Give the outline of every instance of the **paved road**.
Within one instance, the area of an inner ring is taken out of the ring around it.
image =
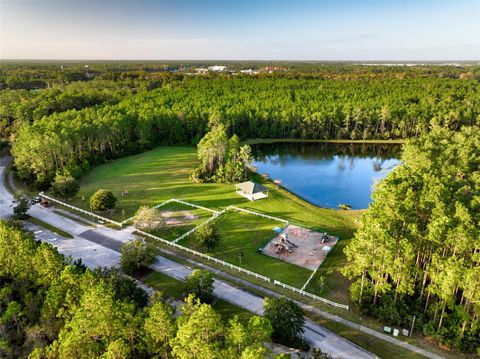
[[[94,228],[66,218],[50,209],[46,209],[36,204],[30,209],[29,214],[61,229],[73,235],[75,239],[47,238],[42,238],[59,248],[60,252],[66,255],[71,255],[74,259],[81,258],[91,269],[99,265],[106,266],[118,266],[119,257],[118,250],[121,245],[134,237],[129,229],[119,231],[101,226]],[[335,358],[353,359],[374,358],[375,356],[345,339],[307,319],[304,334],[306,340],[312,345],[331,355]],[[263,314],[263,298],[239,288],[221,280],[215,280],[214,293],[217,297],[244,308],[254,313]],[[191,268],[158,255],[151,268],[178,279],[182,280],[192,272]],[[4,184],[5,166],[9,160],[4,156],[0,161],[0,218],[8,218],[12,213],[10,206],[13,197],[6,189]]]
[[[375,356],[352,343],[307,319],[305,327],[304,338],[312,345],[320,348],[325,352],[329,353],[336,358],[374,358]],[[222,280],[215,279],[214,284],[214,290],[213,294],[217,297],[227,301],[254,313],[259,315],[263,315],[263,298],[252,293],[245,291]],[[191,274],[192,268],[158,255],[156,259],[149,267],[154,270],[158,271],[182,281]],[[78,236],[117,252],[125,240],[111,238],[92,229],[82,233]]]

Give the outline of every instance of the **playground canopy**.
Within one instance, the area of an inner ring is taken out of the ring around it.
[[[235,185],[237,193],[252,201],[268,197],[268,189],[265,187],[257,183],[250,181],[239,183],[239,184]]]

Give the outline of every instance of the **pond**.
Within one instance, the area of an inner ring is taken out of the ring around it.
[[[281,179],[281,185],[293,193],[318,206],[330,208],[338,208],[339,204],[348,204],[354,209],[366,209],[371,201],[372,191],[375,183],[383,178],[394,168],[400,164],[401,145],[383,144],[366,144],[306,142],[277,142],[252,145],[253,163],[259,174],[267,174],[271,180]]]

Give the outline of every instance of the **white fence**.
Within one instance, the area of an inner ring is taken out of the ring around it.
[[[274,284],[297,293],[311,298],[333,306],[336,307],[348,310],[350,306],[346,305],[337,303],[321,297],[315,295],[311,293],[305,291],[283,283],[275,280],[273,282]]]
[[[267,277],[240,267],[234,265],[230,263],[223,261],[200,252],[196,251],[173,242],[174,241],[169,241],[138,229],[137,228],[136,232],[148,237],[154,239],[171,246],[181,250],[208,260],[213,262],[219,264],[246,274],[265,281],[267,282],[271,282],[271,279]]]
[[[159,208],[169,203],[173,202],[173,199],[170,199],[166,201],[154,206],[154,208]]]
[[[102,216],[98,215],[94,213],[71,205],[54,198],[44,194],[45,193],[41,192],[40,191],[39,196],[48,200],[59,204],[66,207],[85,214],[95,218],[99,220],[111,223],[119,227],[123,227],[123,222],[118,222]]]
[[[220,216],[220,213],[214,213],[210,218],[205,221],[201,223],[197,226],[193,228],[187,232],[183,234],[174,240],[173,242],[176,243],[188,236],[194,232],[199,228],[215,219]]]
[[[299,294],[338,308],[349,310],[349,306],[337,303],[305,291],[283,283],[281,282],[251,271],[216,258],[175,243],[175,241],[169,241],[138,229],[137,228],[136,232],[153,239],[199,257],[221,265],[264,281],[292,291]],[[211,220],[217,216],[212,216]]]
[[[288,225],[288,221],[278,218],[234,206],[230,206],[220,212],[172,198],[172,199],[162,203],[157,208],[173,201],[197,208],[203,209],[215,214],[206,221],[173,241],[169,241],[163,238],[151,234],[136,228],[136,232],[153,239],[186,252],[207,260],[221,265],[264,281],[292,291],[299,294],[338,308],[349,310],[349,305],[340,304],[286,284],[257,273],[221,260],[178,244],[176,242],[195,231],[199,227],[213,220],[229,209],[232,209],[282,222]],[[131,220],[130,218],[122,222],[118,222],[60,201],[41,192],[39,196],[46,199],[103,221],[111,223],[121,228],[127,222]]]
[[[237,207],[233,206],[230,206],[226,208],[228,209],[232,209],[243,212],[258,216],[278,221],[282,222],[287,225],[290,223],[287,220],[271,216],[261,213],[256,212],[242,208]]]

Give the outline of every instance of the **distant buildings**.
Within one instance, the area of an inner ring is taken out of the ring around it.
[[[226,68],[226,66],[216,65],[212,65],[214,66],[209,66],[208,69],[209,71],[218,72],[223,72]]]
[[[200,67],[202,68],[196,68],[195,70],[196,74],[205,74],[209,72],[224,72],[227,67],[228,66],[218,65],[211,65],[213,66],[208,66],[208,68]]]
[[[227,66],[221,65],[211,65],[207,67],[199,67],[195,69],[195,73],[193,73],[198,75],[202,74],[206,74],[210,72],[219,73],[229,73],[233,75],[237,75],[239,73],[232,69],[228,70],[227,71]],[[262,71],[258,70],[249,68],[250,69],[245,69],[238,71],[242,74],[251,75],[255,75],[260,73]]]
[[[252,75],[258,74],[259,72],[258,70],[248,69],[244,70],[239,71],[243,74],[247,74]]]

